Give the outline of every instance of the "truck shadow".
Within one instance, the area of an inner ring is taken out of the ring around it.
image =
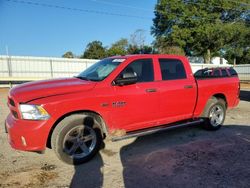
[[[247,101],[249,102],[250,100],[250,89],[249,91],[245,90],[241,90],[240,93],[240,100]]]
[[[103,175],[101,171],[101,170],[103,166],[103,161],[99,153],[93,158],[93,159],[88,162],[81,165],[75,166],[75,172],[73,177],[71,181],[70,188],[85,188],[83,187],[90,188],[95,188],[102,187],[103,183]]]
[[[141,187],[219,187],[244,187],[250,184],[249,176],[250,172],[249,154],[250,150],[250,126],[242,125],[228,125],[217,131],[205,131],[198,127],[178,129],[152,135],[137,138],[134,142],[121,148],[120,153],[121,160],[123,167],[123,172],[124,184],[126,188]]]
[[[146,187],[185,187],[189,188],[198,187],[231,187],[245,187],[250,184],[250,164],[249,160],[250,146],[250,125],[226,125],[218,131],[206,131],[199,127],[195,126],[176,129],[137,138],[133,143],[123,146],[120,150],[120,157],[123,168],[122,172],[123,176],[124,187],[129,188]],[[104,178],[102,170],[104,164],[101,155],[99,154],[90,161],[80,166],[75,166],[75,173],[71,182],[70,187],[75,188],[80,188],[84,187],[93,188],[103,187]]]

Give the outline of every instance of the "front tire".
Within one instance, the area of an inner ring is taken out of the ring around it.
[[[224,100],[222,99],[218,99],[214,97],[208,101],[208,104],[205,110],[206,117],[205,115],[205,117],[204,128],[208,130],[216,130],[220,129],[224,122],[226,114],[226,105]]]
[[[94,117],[87,114],[73,114],[63,119],[56,127],[53,132],[51,142],[52,140],[52,147],[56,154],[59,159],[66,163],[71,164],[81,164],[88,161],[93,158],[98,151],[99,151],[102,139],[100,128],[98,121],[96,121]]]

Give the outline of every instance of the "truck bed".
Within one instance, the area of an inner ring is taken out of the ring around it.
[[[226,102],[227,108],[232,108],[236,106],[239,102],[239,94],[240,86],[238,77],[236,72],[233,68],[229,67],[224,67],[226,68],[218,68],[202,69],[197,71],[194,75],[198,87],[197,96],[198,97],[197,102],[196,108],[194,114],[195,117],[199,116],[202,112],[206,104],[206,103],[210,97],[215,95],[219,95],[224,98]],[[234,97],[237,96],[237,98]],[[226,75],[225,73],[226,70]]]

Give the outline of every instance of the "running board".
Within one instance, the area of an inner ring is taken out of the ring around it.
[[[151,134],[164,131],[188,126],[201,123],[205,121],[203,119],[199,119],[190,122],[186,122],[178,124],[174,124],[174,125],[169,124],[165,126],[156,127],[143,130],[136,131],[130,132],[123,136],[116,136],[111,138],[111,139],[113,142],[130,138],[142,136]]]

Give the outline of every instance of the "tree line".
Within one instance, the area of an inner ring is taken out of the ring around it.
[[[145,38],[143,30],[138,30],[132,34],[129,40],[124,38],[121,39],[112,44],[109,48],[103,46],[102,42],[98,41],[89,42],[84,52],[80,57],[83,58],[100,59],[108,56],[129,54],[148,53],[174,54],[192,56],[203,56],[205,63],[210,63],[212,57],[217,56],[224,57],[231,63],[250,63],[250,5],[248,0],[168,0],[158,0],[155,6],[153,22],[151,29],[151,33],[155,39],[151,45],[144,45]],[[73,52],[68,52],[63,55],[65,57],[74,57]]]
[[[91,42],[87,44],[86,48],[82,55],[78,56],[79,58],[96,59],[101,59],[107,57],[118,55],[135,54],[145,54],[158,53],[154,50],[152,45],[145,45],[145,31],[141,29],[137,29],[132,35],[131,33],[130,39],[124,38],[122,38],[115,42],[109,47],[107,47],[103,46],[102,42],[97,40]],[[62,57],[68,58],[72,58],[77,57],[71,51],[67,51]]]

